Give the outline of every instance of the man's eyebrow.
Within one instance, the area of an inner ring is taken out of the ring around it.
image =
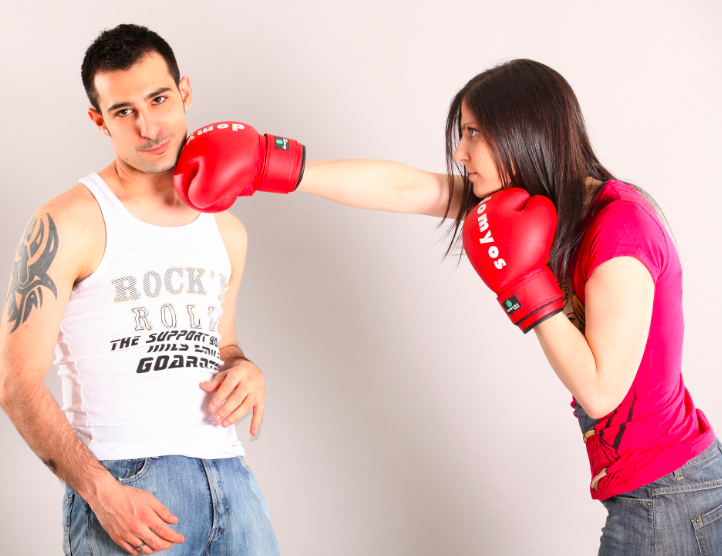
[[[152,92],[145,96],[145,100],[149,100],[163,93],[168,92],[173,90],[168,87],[164,87],[159,89]],[[107,112],[111,112],[118,109],[132,106],[132,103],[128,102],[123,102],[121,103],[117,103],[111,106],[107,110]]]

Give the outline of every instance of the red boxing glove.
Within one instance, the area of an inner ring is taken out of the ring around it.
[[[544,320],[563,310],[563,294],[547,263],[554,236],[557,220],[554,205],[548,198],[538,195],[531,198],[525,190],[518,188],[506,188],[484,199],[470,212],[464,223],[462,236],[465,250],[472,265],[487,286],[498,295],[497,299],[514,323],[525,333]]]
[[[251,196],[256,190],[280,193],[288,193],[296,189],[302,178],[305,164],[305,147],[294,140],[272,135],[260,136],[254,128],[244,123],[228,121],[215,123],[197,130],[189,136],[177,162],[174,173],[174,184],[177,194],[187,205],[201,212],[218,212],[228,209],[235,201],[238,196]]]

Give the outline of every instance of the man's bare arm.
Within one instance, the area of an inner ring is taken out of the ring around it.
[[[241,361],[250,361],[245,355],[241,348],[237,345],[226,345],[220,349],[221,357],[223,364],[219,369],[219,371],[224,371],[236,365]]]
[[[26,442],[47,467],[87,501],[93,505],[115,480],[90,452],[79,439],[54,398],[44,385],[33,377],[35,373],[27,372],[28,379],[6,377],[7,372],[2,372],[0,383],[0,404]],[[3,357],[3,369],[13,365]],[[23,374],[23,369],[15,367],[16,374]]]
[[[43,382],[51,366],[61,320],[75,283],[93,271],[102,256],[105,243],[104,225],[97,205],[84,186],[79,186],[47,204],[37,212],[27,227],[19,244],[0,326],[0,404],[31,448],[52,471],[89,503],[104,528],[118,544],[133,554],[140,543],[130,544],[125,539],[134,540],[131,529],[143,532],[149,539],[148,546],[155,550],[167,549],[175,542],[182,542],[182,536],[160,521],[176,522],[171,513],[149,493],[119,484],[76,436],[69,422]]]
[[[265,404],[265,386],[263,374],[254,363],[247,359],[237,344],[235,329],[235,319],[237,295],[244,268],[247,248],[247,233],[241,222],[230,213],[224,212],[216,215],[216,221],[231,262],[232,272],[222,304],[222,313],[218,329],[221,336],[220,353],[223,364],[218,373],[211,381],[205,381],[201,385],[206,392],[216,392],[209,404],[209,411],[214,413],[214,421],[224,427],[230,427],[252,410],[253,416],[250,427],[250,434],[256,437],[262,420]]]
[[[52,351],[48,349],[58,331],[51,323],[59,323],[75,279],[82,271],[82,258],[70,263],[64,260],[72,253],[72,248],[60,247],[60,239],[55,219],[47,209],[41,209],[30,220],[19,243],[0,327],[0,403],[20,433],[40,459],[59,477],[84,497],[93,498],[99,485],[113,478],[79,440],[53,397],[44,385],[43,381],[51,364]]]

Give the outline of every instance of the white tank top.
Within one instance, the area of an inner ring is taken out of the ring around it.
[[[142,222],[132,216],[96,173],[80,180],[96,198],[105,221],[106,247],[102,260],[94,273],[74,287],[60,327],[55,360],[62,383],[63,411],[79,437],[99,460],[126,459],[167,455],[180,455],[207,459],[234,457],[244,453],[233,426],[225,429],[212,421],[212,415],[207,408],[212,396],[200,387],[200,382],[212,379],[220,366],[218,320],[221,316],[221,305],[231,273],[231,264],[213,215],[203,213],[192,223],[177,227],[161,227]]]

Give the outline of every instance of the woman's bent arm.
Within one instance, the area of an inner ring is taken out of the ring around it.
[[[643,356],[650,328],[654,297],[654,282],[646,267],[634,257],[616,257],[596,268],[585,286],[586,306],[586,326],[584,335],[561,313],[540,324],[534,329],[550,364],[560,379],[590,417],[598,419],[608,414],[620,404],[632,385]]]

